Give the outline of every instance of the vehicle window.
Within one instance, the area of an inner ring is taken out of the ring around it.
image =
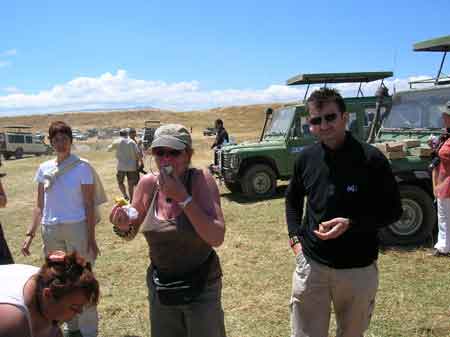
[[[25,143],[25,137],[22,135],[10,135],[12,134],[8,135],[8,142],[11,143],[18,143],[22,144]]]
[[[25,136],[25,140],[27,144],[32,144],[32,136]]]
[[[450,97],[450,87],[443,90],[431,90],[420,92],[411,92],[403,93],[393,98],[392,108],[388,116],[383,125],[386,128],[443,128],[442,114],[445,110],[445,105]]]
[[[268,130],[266,131],[265,136],[285,136],[289,130],[295,113],[295,107],[289,107],[291,108],[286,108],[273,111],[272,121],[270,126]]]

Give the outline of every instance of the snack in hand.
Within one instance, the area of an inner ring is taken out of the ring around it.
[[[115,197],[114,200],[116,204],[116,205],[121,207],[122,206],[128,205],[129,203],[125,198],[121,197]]]
[[[114,200],[117,206],[121,207],[127,214],[130,219],[133,220],[137,218],[138,216],[138,211],[129,204],[129,201],[122,197],[115,197]]]

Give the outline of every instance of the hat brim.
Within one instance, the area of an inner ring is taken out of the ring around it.
[[[186,148],[186,144],[182,142],[178,139],[174,137],[168,136],[162,136],[164,137],[159,137],[153,141],[151,145],[151,149],[159,147],[166,147],[171,148],[177,150],[183,150]]]

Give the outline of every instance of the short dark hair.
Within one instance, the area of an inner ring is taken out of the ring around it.
[[[215,124],[222,125],[223,127],[223,121],[220,119],[216,119],[215,122]]]
[[[321,111],[324,105],[334,102],[337,106],[342,115],[342,113],[346,112],[346,106],[343,98],[337,89],[331,88],[321,87],[323,88],[318,89],[311,93],[311,94],[307,100],[307,110],[309,113],[309,104],[311,104]]]
[[[49,137],[50,141],[59,133],[64,134],[68,136],[72,143],[73,138],[72,131],[71,127],[64,122],[62,121],[55,121],[50,124],[49,131]]]

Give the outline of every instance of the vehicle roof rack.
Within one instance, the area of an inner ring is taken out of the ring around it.
[[[9,128],[24,129],[31,129],[32,127],[33,126],[23,125],[7,125],[5,126],[1,126],[4,128]]]
[[[432,39],[419,42],[414,44],[413,46],[413,50],[416,51],[437,52],[446,52],[450,51],[450,35],[449,35],[441,37]]]
[[[335,73],[325,73],[305,74],[301,74],[291,78],[286,81],[286,85],[308,85],[307,89],[305,93],[303,101],[305,101],[311,84],[325,84],[325,88],[328,83],[360,83],[358,90],[357,97],[361,94],[361,96],[364,96],[361,89],[362,83],[366,83],[375,81],[382,80],[382,87],[384,79],[393,76],[393,72],[389,71],[385,71],[383,72],[357,72]]]
[[[13,132],[18,133],[29,134],[31,133],[30,129],[32,129],[32,126],[24,125],[8,125],[4,126],[0,126],[5,129],[9,129],[10,130],[5,132]]]
[[[411,89],[413,84],[424,83],[430,83],[435,85],[439,85],[450,84],[450,76],[446,75],[442,76],[442,69],[445,61],[446,55],[450,50],[450,35],[449,35],[427,40],[416,43],[413,46],[413,51],[428,52],[442,52],[443,55],[438,72],[435,78],[423,79],[425,80],[411,81],[409,83]]]

